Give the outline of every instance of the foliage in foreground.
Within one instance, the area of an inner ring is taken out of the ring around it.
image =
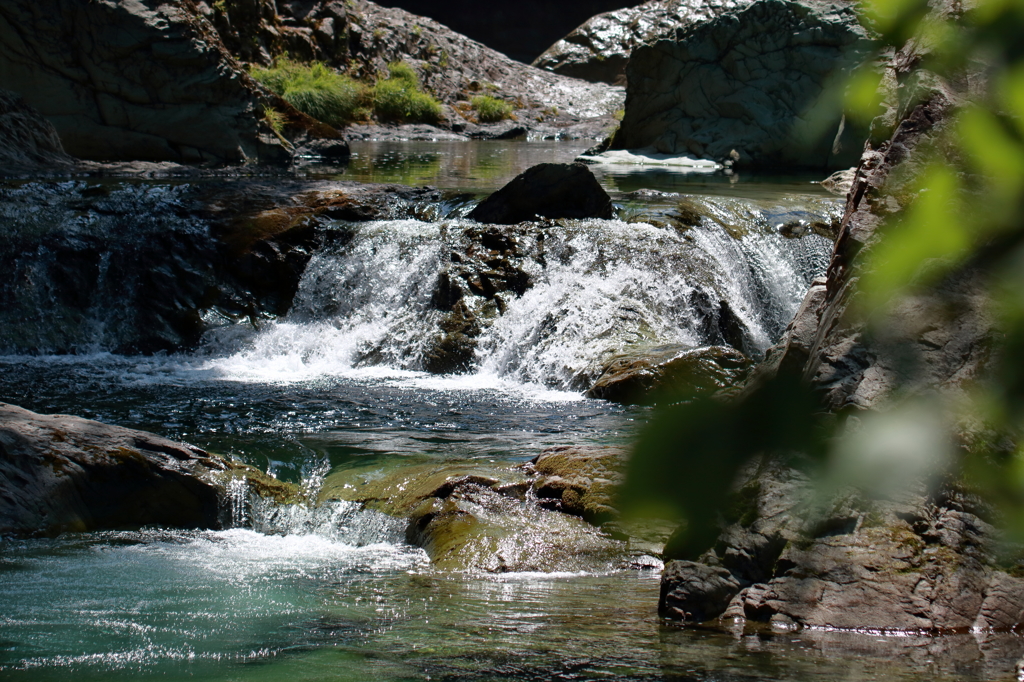
[[[925,0],[866,0],[861,4],[864,20],[882,38],[881,43],[901,47],[912,39],[923,56],[904,92],[927,98],[929,71],[950,82],[965,82],[969,74],[985,73],[985,86],[935,141],[930,160],[917,169],[905,193],[911,204],[879,229],[880,239],[858,264],[860,315],[870,326],[883,324],[897,298],[923,290],[967,267],[982,267],[990,277],[990,293],[1005,340],[999,372],[958,408],[960,423],[971,423],[988,435],[945,461],[932,452],[955,439],[939,401],[919,398],[873,420],[867,417],[859,434],[844,431],[842,416],[824,415],[808,386],[797,378],[783,375],[749,393],[746,399],[729,403],[708,399],[663,407],[639,439],[622,499],[633,510],[675,515],[687,521],[687,532],[679,547],[680,554],[695,557],[712,544],[733,481],[741,467],[763,452],[799,453],[826,488],[824,471],[837,471],[839,459],[848,458],[843,472],[858,472],[865,487],[885,477],[884,463],[870,457],[888,437],[895,457],[924,452],[931,475],[958,474],[998,506],[1006,526],[1024,540],[1024,445],[1010,445],[1024,430],[1024,54],[1019,37],[1024,30],[1024,0],[981,0],[953,20],[938,18]],[[867,67],[849,81],[847,92],[847,114],[869,123],[879,112],[879,75]]]

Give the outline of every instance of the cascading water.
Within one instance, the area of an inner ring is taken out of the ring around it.
[[[582,390],[600,374],[602,363],[618,353],[659,344],[703,345],[730,344],[755,357],[778,339],[814,276],[823,273],[831,242],[816,235],[787,240],[770,227],[777,218],[791,215],[792,207],[762,207],[738,200],[704,200],[706,217],[689,227],[614,220],[571,220],[482,229],[471,221],[381,221],[351,225],[355,236],[346,245],[317,252],[308,265],[290,314],[249,340],[241,350],[212,362],[227,375],[293,378],[340,374],[375,366],[414,372],[429,368],[431,356],[454,336],[471,350],[468,373],[561,389]],[[828,222],[837,210],[833,201],[811,205],[810,216]],[[218,351],[218,340],[211,336],[210,350]]]

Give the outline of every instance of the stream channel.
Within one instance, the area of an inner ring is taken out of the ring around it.
[[[6,352],[0,359],[0,399],[43,413],[63,412],[154,432],[241,460],[314,489],[330,471],[445,461],[518,465],[552,445],[628,443],[649,411],[582,397],[581,382],[592,380],[609,353],[642,343],[707,344],[694,301],[713,295],[727,301],[747,330],[744,351],[756,356],[779,338],[813,277],[823,274],[832,245],[824,237],[783,238],[776,225],[796,218],[839,216],[843,203],[803,177],[689,176],[649,169],[597,169],[623,220],[569,221],[548,227],[544,259],[527,262],[533,284],[480,335],[472,371],[455,375],[427,374],[420,365],[438,262],[464,218],[357,223],[351,242],[313,255],[289,315],[254,330],[244,324],[220,328],[193,354],[115,355],[104,334],[104,310],[96,311],[76,354]],[[998,636],[898,637],[869,633],[730,631],[674,626],[657,618],[659,571],[580,561],[555,572],[437,571],[422,550],[405,543],[403,522],[340,501],[326,509],[281,516],[250,506],[236,513],[237,527],[222,531],[143,530],[62,535],[51,539],[0,539],[0,678],[7,680],[108,680],[141,678],[216,680],[981,680],[1011,669]],[[535,163],[572,160],[585,145],[566,142],[355,143],[347,169],[308,168],[307,177],[433,186],[485,195]],[[642,212],[673,206],[680,197],[636,200],[640,188],[682,193],[712,217],[686,231],[642,222]],[[142,181],[116,181],[114,185],[136,192]]]

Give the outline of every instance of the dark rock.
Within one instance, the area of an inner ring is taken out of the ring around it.
[[[677,30],[710,20],[726,12],[746,6],[753,0],[702,0],[698,3],[687,0],[651,0],[638,6],[619,9],[594,16],[550,47],[533,62],[534,66],[564,75],[589,81],[621,85],[626,84],[626,66],[633,51],[643,45],[668,37]]]
[[[0,214],[8,219],[0,237],[0,268],[11,275],[0,281],[0,347],[6,352],[68,353],[90,347],[138,354],[194,348],[204,333],[219,326],[241,322],[257,325],[262,320],[285,314],[290,308],[300,280],[313,253],[327,243],[344,244],[352,233],[332,220],[366,220],[420,216],[442,198],[436,190],[353,183],[236,180],[196,184],[27,183],[0,187]]]
[[[293,157],[321,159],[328,161],[344,161],[350,157],[351,151],[347,141],[340,139],[313,139],[296,145]]]
[[[157,525],[187,528],[221,528],[226,510],[222,502],[226,482],[234,477],[253,480],[253,489],[263,495],[283,499],[297,494],[295,487],[282,484],[252,468],[212,456],[198,448],[151,434],[66,415],[42,415],[0,402],[0,534],[51,535],[69,531],[78,532]]]
[[[14,175],[46,169],[70,167],[76,160],[65,153],[58,135],[52,124],[41,117],[37,111],[24,103],[20,96],[10,91],[0,90],[0,175]]]
[[[512,224],[533,220],[539,216],[549,218],[613,218],[611,200],[589,169],[584,164],[560,164],[546,163],[530,168],[482,202],[469,214],[469,218],[483,223]]]
[[[605,365],[601,375],[587,393],[588,397],[630,404],[650,404],[659,394],[673,400],[705,394],[739,383],[746,375],[750,362],[742,353],[732,348],[720,346],[697,348],[682,346],[659,346],[613,357]]]
[[[45,534],[158,524],[177,527],[218,528],[220,508],[217,487],[200,479],[202,473],[219,467],[204,451],[143,433],[64,415],[40,415],[9,405],[0,404],[0,533]]]
[[[629,80],[625,115],[612,147],[619,149],[650,148],[659,153],[687,155],[719,161],[734,160],[737,166],[847,168],[856,160],[865,133],[843,125],[841,112],[817,108],[822,93],[865,59],[871,44],[851,5],[781,0],[759,0],[745,9],[680,31],[675,38],[635,49],[626,72]],[[827,133],[812,133],[812,123]]]
[[[154,0],[83,3],[71,9],[56,1],[13,0],[0,6],[0,67],[4,87],[21,93],[25,101],[53,123],[67,151],[78,158],[104,160],[169,160],[189,163],[281,159],[282,143],[260,124],[262,105],[271,103],[271,96],[255,84],[224,49],[212,28],[190,3],[166,3]]]
[[[690,561],[672,561],[667,564],[662,575],[661,594],[659,604],[659,615],[677,620],[693,622],[701,622],[715,618],[724,613],[733,597],[740,590],[740,584],[729,570]]]

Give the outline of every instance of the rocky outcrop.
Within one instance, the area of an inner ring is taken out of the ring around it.
[[[54,125],[68,153],[83,159],[206,162],[276,161],[288,158],[280,140],[260,123],[263,105],[270,103],[272,97],[253,82],[224,49],[211,27],[195,12],[191,2],[173,3],[160,0],[113,0],[78,4],[71,9],[61,3],[20,0],[4,3],[0,13],[0,86],[17,92]]]
[[[387,185],[239,180],[193,184],[27,183],[0,187],[0,214],[6,218],[6,227],[0,234],[0,266],[9,276],[0,281],[0,347],[7,352],[73,352],[90,348],[133,354],[194,347],[205,332],[222,325],[243,321],[253,324],[287,313],[311,255],[326,243],[342,244],[352,235],[344,229],[331,227],[332,221],[426,216],[441,198],[440,192]]]
[[[566,164],[545,163],[528,169],[482,202],[467,217],[482,223],[512,224],[544,218],[602,218],[609,219],[613,217],[611,200],[588,167],[582,163]]]
[[[538,127],[540,135],[554,136],[585,119],[600,118],[603,124],[589,136],[597,137],[615,122],[610,116],[621,107],[623,89],[568,78],[519,63],[426,17],[417,16],[400,9],[381,6],[367,0],[276,3],[271,0],[251,0],[244,3],[197,3],[200,10],[211,22],[231,51],[247,61],[265,63],[284,52],[300,60],[321,60],[362,79],[371,80],[385,73],[390,62],[404,61],[415,67],[423,87],[445,104],[458,106],[448,109],[448,127],[476,132],[470,98],[479,95],[491,95],[515,104],[518,126]]]
[[[12,175],[52,168],[70,167],[76,161],[64,151],[59,136],[51,123],[41,117],[37,111],[25,104],[18,94],[0,89],[0,175]]]
[[[625,116],[612,144],[615,149],[651,148],[659,153],[688,155],[720,161],[734,161],[738,166],[848,168],[858,157],[865,133],[844,125],[841,112],[824,106],[822,95],[865,59],[871,45],[851,6],[786,0],[760,0],[745,9],[681,31],[674,37],[634,50],[627,69],[628,86]]]
[[[906,490],[899,500],[872,499],[850,487],[835,495],[827,508],[809,516],[807,508],[817,504],[814,487],[798,472],[775,463],[764,465],[738,484],[737,515],[712,549],[697,561],[678,560],[669,562],[663,575],[660,608],[664,616],[687,621],[722,619],[723,623],[765,622],[782,629],[805,627],[828,629],[948,632],[1013,628],[1024,620],[1024,584],[1015,566],[1000,565],[1001,555],[990,523],[991,511],[981,499],[951,485],[936,493]]]
[[[67,415],[42,415],[0,402],[0,534],[43,535],[156,525],[187,528],[220,528],[225,524],[224,487],[231,478],[253,479],[253,489],[260,494],[281,499],[296,496],[296,491],[249,467],[215,457],[193,446],[171,441],[155,435]]]
[[[712,392],[736,385],[744,378],[750,362],[741,352],[726,346],[715,346],[699,348],[675,345],[635,349],[628,353],[616,356],[607,362],[599,378],[587,392],[588,397],[630,404],[648,404],[660,397],[670,400],[678,400]]]
[[[633,51],[641,46],[669,37],[677,31],[701,23],[750,4],[751,0],[651,0],[642,4],[596,15],[550,47],[533,62],[533,66],[564,75],[589,81],[621,85],[626,85],[626,66]]]
[[[429,16],[443,24],[520,62],[529,63],[555,41],[597,13],[610,11],[632,4],[629,0],[591,0],[586,3],[552,3],[545,0],[521,0],[491,3],[483,12],[476,0],[451,0],[440,4],[433,0],[400,0],[389,2],[390,6],[400,7],[414,14]]]
[[[764,460],[737,484],[737,510],[712,548],[701,556],[679,556],[667,565],[662,584],[661,611],[668,617],[695,621],[720,618],[727,622],[766,622],[777,628],[865,629],[937,632],[976,631],[1017,628],[1024,620],[1024,581],[1020,576],[1019,550],[1006,546],[992,524],[999,514],[955,476],[936,482],[915,474],[910,485],[883,492],[845,485],[825,496],[781,456]],[[933,410],[962,399],[991,371],[998,338],[981,272],[970,264],[932,285],[898,297],[885,317],[871,327],[856,302],[858,275],[865,256],[880,241],[879,226],[900,214],[915,197],[909,187],[932,142],[948,124],[961,97],[954,88],[933,78],[927,93],[902,87],[917,68],[913,53],[898,53],[889,69],[889,112],[875,121],[873,135],[854,173],[840,233],[826,277],[815,282],[784,337],[738,393],[739,402],[769,396],[776,378],[796,375],[813,390],[823,408],[845,420],[850,431],[917,396],[928,396]],[[955,440],[967,447],[978,434],[949,414],[940,413]],[[949,445],[938,440],[928,446],[929,456]],[[903,457],[906,445],[895,448],[892,457]],[[929,430],[943,431],[936,421]]]

